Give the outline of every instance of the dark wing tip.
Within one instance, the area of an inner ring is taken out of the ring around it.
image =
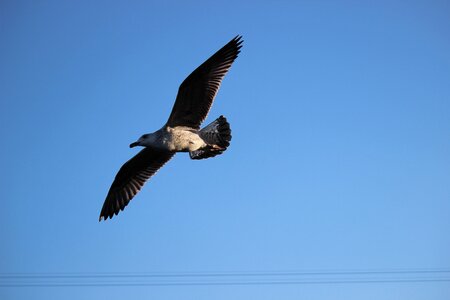
[[[243,41],[243,36],[238,34],[234,39],[235,40],[240,44],[242,44],[244,40]]]
[[[149,148],[145,148],[123,165],[118,172],[109,190],[101,210],[99,218],[99,222],[112,218],[125,208],[141,189],[147,180],[159,170],[174,154],[174,152],[160,152]]]
[[[99,222],[103,221],[107,221],[109,218],[113,219],[111,218],[115,215],[114,214],[110,215],[112,214],[108,214],[102,211],[100,216],[99,218]]]
[[[243,39],[242,35],[236,35],[233,39],[224,46],[218,51],[217,51],[216,55],[222,51],[222,55],[226,57],[227,59],[231,59],[232,63],[237,57],[240,52],[241,47],[242,48],[244,40]],[[213,57],[215,56],[214,54]]]
[[[231,42],[233,42],[236,46],[238,54],[239,53],[241,48],[242,48],[244,40],[243,41],[243,37],[242,35],[238,35],[234,37]]]
[[[241,44],[243,41],[243,36],[239,34],[235,36],[232,40],[232,41],[236,41],[234,42]]]
[[[106,198],[100,214],[99,221],[100,222],[103,220],[112,219],[116,214],[117,216],[121,210],[122,212],[128,204],[134,197],[141,188],[142,186],[139,187],[136,192],[132,192],[129,187],[129,182],[128,184],[119,188],[112,187]]]

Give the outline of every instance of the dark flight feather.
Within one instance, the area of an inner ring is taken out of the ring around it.
[[[149,148],[145,148],[123,165],[117,174],[110,188],[102,208],[99,220],[110,218],[117,214],[127,206],[130,201],[139,191],[148,179],[158,171],[165,163],[171,159],[175,152],[160,151]]]
[[[180,86],[175,103],[170,116],[166,125],[171,127],[182,126],[190,127],[195,129],[199,129],[201,124],[204,120],[208,113],[221,84],[223,78],[238,55],[243,41],[241,36],[237,36],[219,50],[189,75]]]

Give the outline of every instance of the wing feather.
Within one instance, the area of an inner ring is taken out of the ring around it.
[[[125,208],[131,200],[140,190],[147,180],[159,170],[166,162],[170,160],[175,153],[173,152],[159,151],[149,148],[145,148],[128,161],[121,167],[112,184],[104,202],[100,215],[99,220],[111,218]]]
[[[170,116],[166,125],[171,127],[180,126],[187,126],[195,129],[199,129],[201,124],[207,116],[214,99],[220,87],[223,78],[226,74],[237,57],[242,46],[242,36],[237,36],[219,50],[189,75],[180,86],[178,92],[176,100]]]

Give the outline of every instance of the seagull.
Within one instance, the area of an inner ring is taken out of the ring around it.
[[[181,84],[172,110],[167,122],[162,128],[152,133],[142,135],[137,141],[130,144],[130,148],[138,146],[144,147],[140,152],[125,163],[118,172],[108,192],[100,214],[99,221],[106,220],[121,212],[141,189],[147,180],[151,177],[178,152],[189,152],[190,158],[196,160],[209,158],[223,153],[230,146],[231,136],[230,125],[225,117],[221,116],[200,130],[200,126],[207,116],[224,77],[239,54],[243,43],[242,36],[238,35],[225,45],[190,74]]]

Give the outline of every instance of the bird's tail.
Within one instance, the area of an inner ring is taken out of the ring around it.
[[[227,148],[230,145],[231,137],[232,139],[230,126],[229,124],[224,116],[220,116],[220,117],[199,131],[200,137],[208,144],[207,147],[194,151],[190,152],[191,159],[203,159],[216,156],[223,153]]]

